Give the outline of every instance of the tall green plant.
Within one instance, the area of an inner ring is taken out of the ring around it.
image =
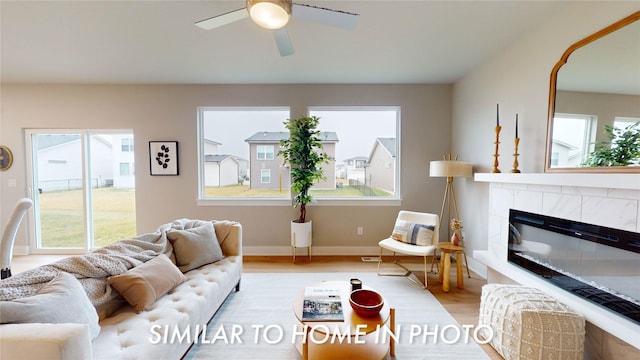
[[[285,127],[289,130],[290,134],[289,138],[280,142],[282,148],[278,153],[291,167],[291,186],[292,190],[295,194],[294,200],[295,206],[300,208],[300,215],[297,222],[304,223],[306,219],[306,204],[313,201],[313,197],[309,192],[315,181],[325,180],[323,169],[320,164],[329,163],[330,157],[322,151],[320,132],[317,128],[319,121],[319,117],[312,116],[310,117],[303,117],[296,119],[290,119],[284,122]]]
[[[640,122],[638,122],[621,129],[617,129],[610,125],[604,125],[605,132],[609,140],[596,143],[594,151],[588,155],[587,159],[582,164],[582,166],[592,167],[609,166],[626,166],[637,163],[640,159],[640,129],[638,129]]]

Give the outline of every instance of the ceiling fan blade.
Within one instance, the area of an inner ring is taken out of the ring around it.
[[[273,35],[280,54],[282,57],[287,56],[294,54],[294,50],[288,33],[285,27],[278,29],[273,31]]]
[[[249,14],[246,8],[242,8],[223,14],[219,15],[203,20],[196,22],[195,25],[201,28],[206,30],[210,30],[218,27],[223,26],[236,21],[241,20],[249,16]]]
[[[353,13],[308,5],[300,4],[292,4],[292,17],[299,19],[310,21],[334,27],[352,30],[356,28],[359,21],[360,15]]]

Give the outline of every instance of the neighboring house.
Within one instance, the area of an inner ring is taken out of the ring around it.
[[[241,184],[248,178],[248,160],[234,155],[219,154],[219,148],[223,143],[208,139],[204,139],[205,169],[204,168],[205,186],[223,186]]]
[[[112,161],[113,167],[113,174],[111,184],[106,180],[104,186],[113,186],[119,188],[135,188],[135,165],[134,140],[133,135],[120,134],[112,136],[112,153],[113,157],[111,160],[108,156],[104,161]]]
[[[38,171],[37,175],[38,187],[41,191],[54,190],[78,189],[82,187],[82,152],[80,148],[80,135],[56,135],[38,136],[37,141],[37,151]],[[101,136],[93,136],[91,144],[91,186],[109,186],[114,184],[114,165],[112,144]]]
[[[345,178],[349,180],[356,180],[364,183],[365,179],[365,169],[367,162],[368,158],[363,156],[359,156],[350,158],[344,160],[345,170]]]
[[[218,154],[218,147],[223,144],[209,139],[204,139],[204,149],[203,153],[206,154]]]
[[[238,163],[239,168],[238,172],[240,180],[240,183],[244,184],[249,178],[249,172],[248,174],[249,164],[249,160],[240,157],[235,155],[231,155]]]
[[[284,164],[282,157],[277,155],[281,148],[280,141],[289,138],[289,132],[258,132],[245,140],[250,146],[249,170],[250,178],[250,188],[255,189],[269,189],[288,188],[290,185],[289,168],[287,164]],[[335,160],[331,160],[329,164],[324,164],[323,167],[326,180],[314,185],[315,189],[336,189],[336,179]],[[331,159],[335,159],[335,147],[338,140],[336,132],[321,132],[321,142],[323,151],[327,153]]]
[[[395,193],[396,161],[396,138],[377,138],[370,153],[368,163],[366,168],[366,183],[368,186],[386,191],[392,194]]]
[[[581,161],[581,157],[582,153],[578,147],[562,141],[554,139],[552,143],[551,158],[551,165],[559,167],[575,167],[580,165]]]
[[[232,185],[237,185],[240,181],[240,164],[234,155],[205,155],[204,164],[205,162],[205,167],[204,171],[205,177],[205,187],[218,187]]]

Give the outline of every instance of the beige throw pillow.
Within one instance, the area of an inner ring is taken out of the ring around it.
[[[8,301],[0,301],[0,323],[79,323],[88,325],[91,339],[95,338],[100,332],[100,327],[98,321],[98,315],[79,281],[71,274],[61,271],[56,277],[39,290],[35,295]]]
[[[167,232],[167,236],[173,247],[176,260],[176,264],[183,273],[201,266],[207,264],[222,260],[224,257],[215,232],[212,222],[202,222],[199,226],[192,228],[181,230],[171,230]]]
[[[391,237],[396,240],[413,245],[419,245],[423,246],[428,245],[432,245],[435,226],[433,225],[417,224],[397,219]]]
[[[178,285],[187,280],[186,278],[165,254],[160,254],[155,258],[131,269],[123,274],[112,276],[108,278],[108,283],[139,313],[146,309],[158,299]]]

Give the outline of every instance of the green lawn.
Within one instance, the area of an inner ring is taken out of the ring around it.
[[[232,185],[221,187],[209,187],[205,188],[205,196],[210,197],[289,197],[289,188],[277,189],[250,189],[248,185]],[[311,190],[312,195],[322,197],[351,197],[374,196],[392,196],[388,193],[379,189],[369,188],[362,190],[346,185],[341,188],[337,188],[332,190]]]
[[[42,247],[84,247],[83,199],[81,190],[72,190],[70,191],[47,192],[40,194],[40,212],[42,243]],[[94,238],[95,246],[103,246],[119,240],[136,236],[135,205],[135,191],[127,189],[117,189],[109,187],[93,189],[93,214]]]
[[[68,191],[47,192],[40,194],[40,212],[42,243],[43,247],[57,248],[64,247],[84,247],[83,198],[81,189]],[[93,189],[93,210],[94,242],[96,247],[103,246],[122,239],[130,238],[136,235],[135,206],[135,191],[109,187]],[[219,188],[211,187],[205,189],[206,197],[289,197],[289,188],[281,190],[249,189],[249,185],[236,185]],[[366,195],[359,189],[346,185],[344,187],[331,190],[313,190],[312,194],[316,196],[337,197],[359,197]],[[382,190],[367,188],[367,196],[391,196]]]

